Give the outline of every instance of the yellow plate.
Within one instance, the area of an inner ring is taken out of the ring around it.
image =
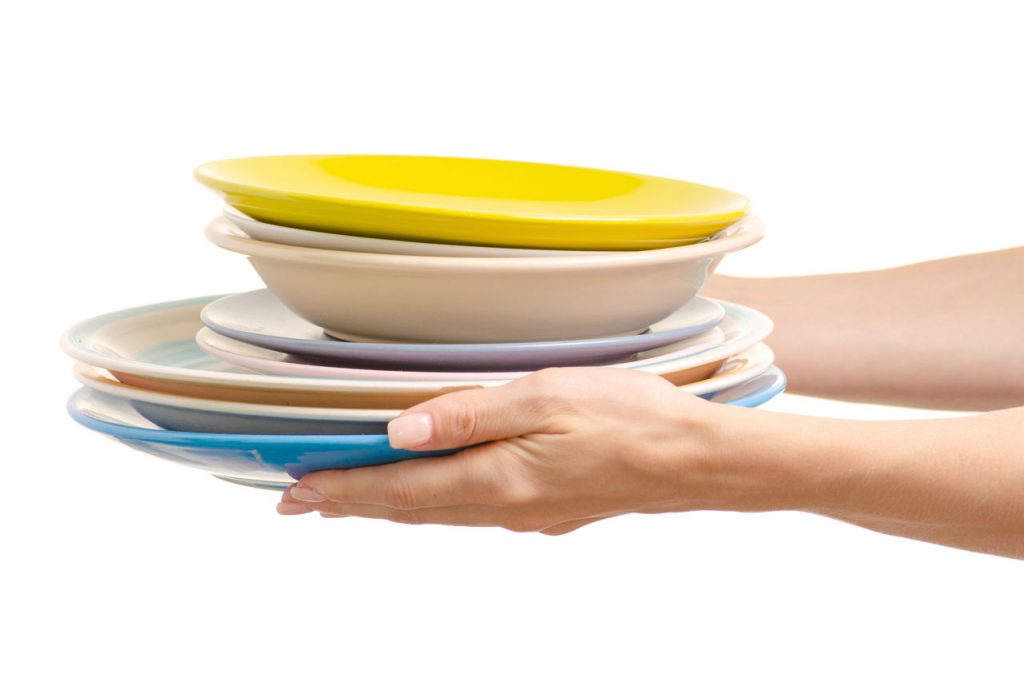
[[[638,174],[537,163],[465,158],[362,155],[311,155],[242,158],[210,162],[197,168],[194,175],[203,184],[222,194],[230,206],[261,221],[313,230],[363,236],[431,242],[531,248],[629,250],[676,246],[707,238],[747,215],[748,201],[741,195],[704,185]]]

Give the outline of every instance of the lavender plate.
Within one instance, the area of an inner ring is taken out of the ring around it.
[[[594,365],[619,361],[634,354],[675,343],[716,326],[726,313],[720,303],[698,296],[668,317],[640,334],[580,340],[509,343],[417,343],[345,341],[329,337],[318,327],[294,314],[267,289],[225,296],[207,305],[201,313],[202,322],[218,334],[250,344],[320,362],[361,368],[403,370],[476,371],[530,370],[558,366]]]

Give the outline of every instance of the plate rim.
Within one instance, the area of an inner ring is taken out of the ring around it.
[[[244,295],[277,297],[268,287],[225,295],[206,304],[200,312],[200,321],[219,334],[244,342],[274,350],[327,357],[355,357],[348,353],[306,353],[303,347],[324,348],[335,346],[361,352],[381,354],[381,357],[367,356],[363,358],[383,360],[386,354],[408,354],[412,356],[442,353],[458,354],[467,351],[488,354],[506,351],[520,354],[524,352],[562,350],[568,351],[588,348],[625,345],[626,350],[629,344],[647,344],[641,338],[654,336],[649,332],[631,335],[560,341],[556,340],[524,342],[475,342],[453,343],[348,341],[333,339],[317,339],[291,338],[278,335],[269,335],[231,327],[210,317],[216,310],[216,304],[240,298]],[[712,319],[687,328],[692,332],[650,348],[667,345],[690,337],[718,325],[727,314],[727,302],[698,295],[674,312],[678,312],[695,300],[715,305],[719,309]],[[268,336],[282,341],[274,346],[262,342]],[[278,299],[287,312],[294,313]],[[290,350],[281,350],[287,344]]]
[[[291,154],[268,156],[250,156],[212,160],[194,167],[193,176],[198,182],[214,191],[281,201],[302,201],[322,207],[349,206],[404,215],[411,213],[452,218],[466,221],[484,219],[510,224],[586,226],[591,225],[681,226],[686,227],[713,226],[729,220],[736,220],[750,213],[750,198],[731,190],[697,182],[619,170],[520,160],[458,156],[382,154],[365,154]],[[583,170],[643,179],[644,183],[679,184],[699,187],[728,197],[738,205],[732,209],[672,216],[608,217],[559,215],[554,216],[537,213],[510,214],[496,210],[476,209],[395,203],[372,199],[346,198],[292,189],[253,184],[231,179],[217,174],[223,166],[256,160],[308,160],[347,157],[408,158],[465,161],[481,161],[491,163],[540,166],[574,170]]]
[[[377,382],[365,380],[278,376],[218,371],[160,365],[135,359],[105,355],[89,349],[82,335],[118,321],[172,311],[181,311],[189,307],[203,306],[218,296],[207,296],[165,302],[128,308],[89,318],[69,328],[61,338],[61,348],[74,359],[115,372],[192,384],[214,384],[222,386],[238,386],[267,390],[289,390],[311,392],[404,394],[413,391],[419,392],[427,388],[423,382],[400,380]],[[730,304],[760,323],[756,336],[762,337],[750,342],[756,344],[771,334],[772,322],[768,317],[754,309],[736,304]],[[475,382],[459,381],[436,381],[429,388],[471,387]],[[486,382],[479,385],[490,386],[498,382]]]
[[[169,430],[158,427],[148,428],[107,421],[91,416],[78,403],[92,391],[104,397],[122,400],[130,407],[129,399],[99,391],[88,386],[82,386],[73,392],[67,401],[66,410],[73,419],[84,427],[124,440],[185,446],[190,445],[200,445],[214,449],[239,448],[249,445],[282,448],[301,446],[307,449],[348,447],[387,444],[388,438],[387,434],[260,434],[214,433]],[[785,386],[785,374],[776,366],[770,365],[763,371],[748,378],[753,379],[773,369],[782,376],[782,386],[760,404],[782,392]],[[401,448],[390,448],[396,452],[402,452]],[[715,404],[734,405],[732,402]],[[776,389],[774,384],[769,390]]]
[[[207,240],[223,249],[252,257],[323,266],[340,265],[353,268],[363,267],[402,270],[477,272],[484,270],[536,274],[536,269],[544,268],[546,274],[584,269],[603,269],[616,270],[624,267],[687,262],[706,258],[711,259],[747,248],[763,238],[765,226],[757,216],[746,215],[728,226],[729,232],[720,237],[670,247],[612,251],[606,254],[582,254],[542,257],[446,257],[356,252],[330,250],[260,241],[248,235],[238,226],[223,216],[216,217],[207,224],[204,231]]]
[[[597,254],[608,254],[615,250],[579,250],[517,247],[508,247],[493,245],[474,245],[397,239],[393,237],[375,237],[330,231],[324,231],[305,229],[300,227],[263,221],[242,212],[226,203],[222,210],[222,215],[241,229],[248,235],[256,239],[281,244],[288,244],[346,250],[341,241],[349,241],[349,245],[359,245],[365,240],[367,246],[373,241],[411,245],[424,246],[423,256],[447,256],[470,257],[479,250],[478,257],[500,258],[504,256],[527,257],[541,256],[545,257],[571,255],[586,253]],[[285,237],[292,236],[292,232],[302,233],[297,239],[307,238],[310,244],[267,238],[266,235]],[[449,249],[449,253],[438,252],[429,254],[434,247]],[[454,254],[459,250],[468,251],[463,254]],[[247,227],[257,232],[249,234]],[[516,253],[502,255],[502,251]],[[410,254],[398,252],[389,252],[393,254]],[[311,243],[324,243],[317,246]]]

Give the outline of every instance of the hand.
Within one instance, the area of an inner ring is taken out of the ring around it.
[[[712,486],[705,482],[714,463],[715,423],[729,407],[713,404],[679,390],[655,375],[614,368],[565,368],[540,371],[503,386],[448,394],[409,409],[388,425],[391,446],[420,452],[477,445],[449,456],[418,459],[382,466],[310,473],[286,492],[278,509],[283,515],[317,511],[326,516],[359,516],[408,523],[499,526],[516,531],[539,531],[550,535],[563,534],[600,519],[631,512],[651,513],[709,507],[716,503]]]
[[[688,395],[656,376],[615,368],[565,368],[540,371],[504,386],[448,394],[408,410],[388,426],[395,447],[424,451],[477,445],[445,457],[417,459],[384,466],[310,473],[284,493],[278,512],[381,518],[398,522],[501,526],[510,530],[563,534],[600,519],[629,512],[650,513],[704,509],[751,511],[798,510],[839,519],[882,532],[1024,559],[1024,516],[1020,490],[1024,477],[1019,445],[1024,433],[1024,407],[949,420],[887,421],[834,420],[716,404]]]

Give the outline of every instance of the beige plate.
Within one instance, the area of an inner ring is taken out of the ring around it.
[[[497,385],[503,381],[471,382],[443,381],[432,382],[305,378],[262,375],[218,361],[204,354],[195,343],[194,336],[201,326],[199,314],[203,306],[217,297],[205,297],[125,310],[93,318],[71,328],[62,339],[62,347],[71,356],[82,362],[110,370],[122,383],[184,396],[278,405],[372,409],[402,409],[448,391]],[[702,380],[715,372],[724,358],[720,355],[715,361],[662,376],[678,384]],[[766,347],[751,354],[732,360],[722,376],[734,370],[739,359],[741,368],[752,355],[768,367],[772,356]],[[750,311],[751,322],[761,323],[752,340],[770,331],[770,322],[760,314]],[[708,393],[740,382],[724,383],[720,380],[707,385]]]
[[[362,420],[367,419],[386,421],[398,415],[402,409],[416,404],[415,394],[389,394],[381,399],[384,409],[391,401],[393,410],[365,407],[354,409],[353,404],[364,405],[368,400],[364,394],[355,396],[342,392],[292,392],[282,389],[255,390],[222,386],[204,386],[200,384],[142,377],[109,371],[86,364],[77,364],[74,375],[82,383],[97,390],[132,400],[177,407],[224,413],[314,419]],[[680,386],[681,390],[697,395],[711,393],[740,384],[762,373],[772,365],[774,357],[767,345],[758,344],[735,356],[699,371],[713,373],[705,379]],[[120,374],[120,382],[114,374]],[[424,399],[438,394],[429,394]]]

